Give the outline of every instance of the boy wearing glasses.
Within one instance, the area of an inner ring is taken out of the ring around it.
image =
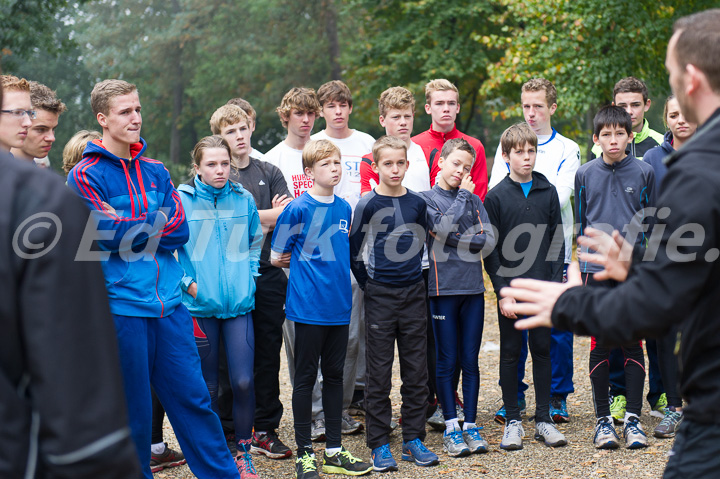
[[[31,109],[30,86],[29,81],[10,75],[0,75],[0,82],[3,91],[2,104],[0,110],[0,150],[9,153],[11,148],[18,148],[22,147],[36,113]]]

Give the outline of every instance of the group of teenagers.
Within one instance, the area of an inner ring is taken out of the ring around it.
[[[485,317],[483,263],[496,292],[518,277],[562,282],[572,258],[573,234],[589,227],[620,232],[643,248],[652,243],[653,205],[666,169],[662,159],[690,139],[698,125],[686,121],[674,96],[666,99],[663,117],[668,131],[663,135],[651,130],[644,116],[651,103],[645,83],[630,76],[616,83],[612,105],[600,109],[594,119],[595,158],[582,165],[579,146],[553,129],[550,121],[557,108],[557,91],[551,82],[538,77],[523,84],[520,97],[525,121],[509,127],[501,137],[489,179],[483,144],[455,128],[460,102],[457,88],[448,80],[435,79],[425,85],[425,110],[433,120],[429,130],[412,137],[415,97],[406,87],[390,87],[379,96],[379,121],[387,133],[377,140],[348,126],[353,106],[351,90],[341,81],[330,81],[317,89],[291,88],[276,109],[287,138],[263,155],[251,146],[256,114],[249,102],[238,97],[217,109],[210,118],[211,135],[200,139],[191,152],[191,180],[175,188],[163,163],[146,157],[139,94],[135,86],[119,79],[98,82],[91,93],[91,105],[102,132],[81,131],[64,147],[63,162],[68,186],[90,208],[117,337],[131,433],[145,478],[164,468],[186,463],[198,477],[258,477],[251,452],[279,460],[293,455],[277,434],[284,408],[280,400],[280,353],[284,342],[291,382],[298,479],[319,477],[318,472],[358,475],[399,469],[390,449],[390,436],[395,426],[390,397],[395,346],[400,360],[401,390],[402,459],[423,467],[439,464],[438,456],[424,445],[427,424],[443,432],[443,449],[452,458],[490,450],[477,422],[479,386],[478,361]],[[531,352],[535,401],[535,439],[555,448],[568,443],[555,424],[570,421],[565,399],[573,391],[573,333],[546,327],[522,333],[513,326],[518,317],[507,308],[515,300],[498,297],[502,406],[494,416],[505,428],[499,448],[516,451],[523,448],[527,353]],[[646,370],[642,341],[611,349],[592,339],[589,368],[597,422],[591,439],[597,448],[617,448],[622,443],[613,423],[621,423],[626,448],[648,446],[640,419]],[[64,104],[46,86],[4,74],[0,147],[20,160],[47,157]],[[651,413],[663,417],[653,434],[672,438],[683,418],[674,351],[677,330],[658,341],[648,341]],[[616,285],[593,260],[593,250],[578,248],[583,281],[611,289]],[[341,437],[364,427],[349,412],[364,414],[370,461],[360,460],[343,447]],[[170,450],[161,435],[165,411],[183,452]],[[314,456],[313,441],[327,442],[321,462]],[[317,116],[324,117],[325,130],[312,134]],[[462,402],[457,391],[462,376]]]

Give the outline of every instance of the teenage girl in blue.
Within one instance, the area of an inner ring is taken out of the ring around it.
[[[429,288],[430,306],[437,353],[436,379],[438,395],[442,408],[446,426],[443,441],[444,450],[451,456],[456,457],[488,451],[488,444],[482,437],[476,424],[479,381],[478,357],[484,322],[484,291],[481,252],[494,246],[494,238],[486,212],[479,197],[472,193],[475,186],[469,174],[475,159],[475,150],[465,139],[452,139],[444,144],[439,162],[440,173],[432,190],[420,193],[426,198],[429,235],[427,244],[430,263]],[[462,370],[462,383],[465,421],[461,430],[457,416],[453,381],[458,357]]]
[[[183,302],[193,316],[196,342],[202,365],[202,372],[210,393],[213,409],[217,414],[218,370],[218,349],[221,338],[225,348],[233,394],[233,413],[238,453],[236,462],[242,479],[258,478],[250,454],[253,419],[255,407],[253,379],[254,338],[251,312],[254,308],[255,278],[258,274],[262,235],[258,213],[252,195],[239,184],[230,181],[231,155],[229,145],[219,136],[209,136],[200,140],[192,152],[194,179],[178,188],[190,230],[190,239],[178,252],[178,259],[185,272],[182,283]]]

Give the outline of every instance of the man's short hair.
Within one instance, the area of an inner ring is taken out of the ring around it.
[[[430,105],[431,99],[431,94],[437,91],[453,91],[457,93],[459,98],[458,89],[453,83],[446,79],[434,79],[427,83],[425,87],[425,91],[426,103]]]
[[[390,135],[386,135],[379,138],[373,145],[372,150],[373,162],[377,164],[380,159],[383,150],[388,149],[403,150],[407,158],[407,144],[399,138]]]
[[[12,91],[30,92],[30,82],[23,78],[19,78],[15,76],[11,75],[0,75],[0,85],[5,93]]]
[[[649,93],[646,85],[643,81],[631,76],[632,77],[627,77],[620,80],[615,84],[613,92],[613,101],[618,93],[638,93],[642,94],[643,102],[647,103]]]
[[[533,78],[523,84],[521,88],[521,93],[530,92],[545,91],[547,106],[550,107],[557,102],[557,91],[554,85],[548,80],[544,78]]]
[[[327,82],[320,87],[317,92],[319,102],[321,107],[328,102],[345,102],[352,108],[352,98],[351,91],[345,83],[339,80],[333,80],[328,82]]]
[[[632,134],[632,121],[630,116],[623,108],[613,105],[602,107],[595,116],[593,121],[594,125],[594,135],[599,136],[602,129],[608,127],[620,127],[625,129],[628,135]]]
[[[107,79],[95,84],[91,94],[91,105],[93,113],[96,117],[98,113],[109,114],[110,102],[113,98],[138,91],[136,85],[127,82],[123,80],[113,79]]]
[[[74,166],[81,161],[83,153],[86,147],[88,142],[102,138],[102,134],[96,131],[81,130],[71,137],[64,147],[62,156],[63,160],[62,168],[66,175],[67,175]]]
[[[378,101],[379,115],[385,117],[388,111],[393,109],[402,110],[410,108],[414,116],[415,104],[415,99],[413,94],[407,89],[403,87],[397,86],[389,88],[382,92]]]
[[[537,136],[525,121],[520,123],[516,123],[505,130],[502,135],[500,141],[502,153],[509,156],[513,148],[523,147],[527,144],[529,144],[536,148],[538,143]]]
[[[257,115],[255,110],[250,103],[242,98],[237,97],[232,99],[227,102],[228,105],[234,105],[238,106],[243,109],[248,116],[249,116],[255,126],[256,122]]]
[[[315,89],[303,87],[294,87],[283,96],[281,103],[276,109],[281,121],[283,127],[287,129],[288,119],[293,108],[301,112],[312,112],[319,116],[321,109]]]
[[[331,156],[336,156],[341,159],[341,153],[339,149],[335,144],[328,140],[320,139],[322,140],[313,140],[308,142],[303,149],[302,155],[303,167],[306,168],[312,169],[316,163]]]
[[[48,87],[35,81],[30,81],[30,87],[31,101],[33,109],[38,110],[38,109],[47,111],[59,115],[66,111],[66,105],[61,100],[57,98],[56,93]]]
[[[679,32],[675,46],[675,58],[682,70],[690,63],[704,73],[713,92],[720,95],[720,9],[716,8],[700,12],[678,19],[673,26],[674,32]]]
[[[229,125],[233,125],[242,121],[246,122],[248,127],[252,126],[251,120],[247,113],[240,107],[236,105],[226,104],[217,109],[212,115],[209,123],[212,131],[213,135],[220,135],[223,128]]]
[[[476,156],[476,151],[468,141],[462,138],[457,138],[449,140],[444,144],[440,154],[441,158],[445,159],[452,153],[457,150],[463,151],[469,153],[472,157],[474,163]]]

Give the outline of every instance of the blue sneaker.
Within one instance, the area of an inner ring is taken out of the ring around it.
[[[567,411],[566,399],[559,396],[552,396],[550,402],[550,415],[555,423],[565,423],[569,422],[569,415]]]
[[[434,453],[427,449],[420,439],[418,438],[407,442],[403,442],[402,453],[402,460],[414,462],[419,466],[430,466],[437,465],[439,462],[438,456]]]
[[[504,404],[496,413],[494,417],[494,421],[500,424],[505,424],[506,420],[506,410]],[[524,398],[518,400],[518,406],[520,409],[520,414],[522,415],[526,413],[526,401]]]
[[[379,472],[397,471],[398,467],[396,462],[393,457],[388,444],[386,444],[372,450],[371,457],[374,471]]]

